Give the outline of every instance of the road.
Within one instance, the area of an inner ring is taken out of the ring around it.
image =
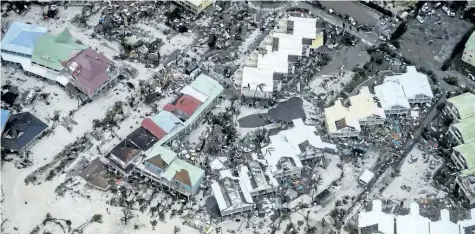
[[[325,21],[329,23],[342,28],[344,24],[348,27],[345,28],[347,32],[361,39],[365,44],[372,45],[377,45],[381,42],[378,38],[378,35],[374,33],[368,33],[361,31],[363,30],[358,31],[356,27],[350,26],[348,22],[341,19],[335,15],[331,14],[328,12],[317,8],[306,2],[296,2],[296,7],[308,10],[315,15],[321,18]]]
[[[348,1],[321,1],[320,3],[328,9],[332,9],[336,12],[343,14],[349,15],[354,18],[354,19],[358,24],[362,24],[375,25],[377,24],[381,16],[382,15],[370,8],[358,2]]]

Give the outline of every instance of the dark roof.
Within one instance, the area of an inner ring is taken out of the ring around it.
[[[303,142],[298,145],[299,148],[302,153],[304,153],[308,150],[307,149],[310,145],[308,140],[307,140]]]
[[[5,126],[1,139],[1,144],[3,148],[8,149],[15,151],[20,151],[48,128],[48,125],[43,122],[37,118],[29,112],[24,112],[10,116]]]
[[[166,169],[168,166],[168,164],[162,159],[160,155],[156,155],[158,156],[155,156],[151,158],[146,160],[149,163],[153,165],[159,167],[157,168]]]
[[[187,119],[193,115],[193,114],[196,110],[202,103],[202,102],[195,98],[189,95],[184,95],[179,98],[174,106],[174,113],[178,110],[183,113],[185,118],[183,119]]]
[[[346,127],[347,126],[345,118],[342,118],[342,119],[335,121],[335,123],[337,130],[339,130]]]
[[[464,234],[474,234],[475,232],[475,225],[473,226],[465,227],[464,230]]]
[[[108,159],[109,159],[108,162],[118,169],[119,169],[125,174],[129,175],[131,171],[135,168],[136,165],[134,163],[130,163],[127,167],[124,168],[121,164],[118,163],[113,160],[111,160],[111,154],[108,154],[104,157]]]
[[[361,228],[361,232],[359,233],[364,234],[372,234],[383,233],[381,232],[380,232],[378,228],[378,224],[373,224],[375,225],[372,225],[364,227]]]
[[[112,62],[112,61],[103,55],[89,48],[82,51],[76,56],[69,60],[66,64],[66,69],[73,77],[77,78],[76,83],[79,87],[85,91],[91,97],[95,92],[98,89],[105,83],[109,80],[110,76],[109,75],[108,69]]]
[[[100,160],[99,158],[94,159],[89,165],[80,172],[79,176],[81,177],[94,187],[97,187],[105,190],[109,188],[111,186],[106,178],[104,178],[104,174],[106,174],[107,170],[105,166]]]
[[[143,151],[146,151],[152,147],[158,140],[158,138],[156,137],[146,129],[142,127],[137,128],[135,131],[128,135],[127,139],[128,138],[137,146]]]
[[[128,138],[126,138],[117,145],[110,153],[125,163],[127,163],[131,161],[143,151]]]

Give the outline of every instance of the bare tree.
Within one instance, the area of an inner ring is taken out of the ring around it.
[[[122,210],[122,214],[123,214],[122,218],[120,219],[126,226],[128,222],[128,221],[134,217],[133,213],[132,212],[129,207],[124,207]]]
[[[95,214],[91,219],[79,226],[74,230],[72,232],[73,234],[76,233],[83,233],[84,228],[92,223],[102,223],[102,215],[100,214]]]
[[[175,226],[174,229],[174,234],[176,234],[180,232],[180,228],[177,226]]]
[[[152,220],[154,221],[150,221],[150,222],[152,226],[152,230],[155,230],[156,225],[158,224],[157,220]]]

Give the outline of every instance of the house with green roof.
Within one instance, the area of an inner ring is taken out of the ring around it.
[[[76,42],[76,40],[71,34],[69,30],[66,27],[62,32],[56,35],[53,35],[49,33],[44,34],[36,39],[35,44],[33,51],[32,58],[32,63],[37,65],[51,69],[58,72],[62,70],[65,63],[75,56],[84,49],[89,48],[85,45],[82,45]]]
[[[456,120],[460,120],[475,116],[475,94],[468,92],[463,94],[456,96],[447,99],[447,104],[445,108],[444,112],[449,115],[454,119]]]
[[[180,193],[188,197],[195,194],[198,190],[204,175],[204,170],[176,157],[176,153],[164,146],[156,144],[145,153],[147,158],[142,165],[138,165],[137,169],[140,174],[156,182],[158,182],[172,190]]]
[[[467,144],[460,145],[453,148],[453,152],[451,156],[452,160],[461,171],[457,176],[455,181],[459,185],[460,189],[463,193],[468,199],[471,204],[475,204],[475,141]]]
[[[449,128],[449,132],[454,140],[460,144],[466,144],[475,141],[475,116],[468,118],[458,121],[457,122],[452,124]]]
[[[473,32],[469,38],[465,46],[462,56],[462,61],[463,61],[473,66],[475,66],[475,32]]]

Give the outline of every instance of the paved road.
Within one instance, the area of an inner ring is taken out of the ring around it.
[[[356,27],[351,26],[347,25],[350,24],[349,23],[332,14],[330,14],[326,11],[319,9],[308,3],[304,2],[298,2],[295,7],[306,9],[308,10],[315,15],[316,15],[321,18],[325,21],[339,27],[343,27],[343,23],[344,24],[349,26],[346,29],[347,32],[361,39],[365,44],[372,45],[378,45],[381,41],[379,40],[377,35],[373,33],[366,33],[361,30],[358,32],[356,28]]]
[[[358,2],[348,1],[321,1],[320,3],[328,9],[332,9],[336,12],[349,15],[349,16],[353,17],[358,24],[364,24],[373,25],[377,24],[381,15],[376,12],[372,9]]]

